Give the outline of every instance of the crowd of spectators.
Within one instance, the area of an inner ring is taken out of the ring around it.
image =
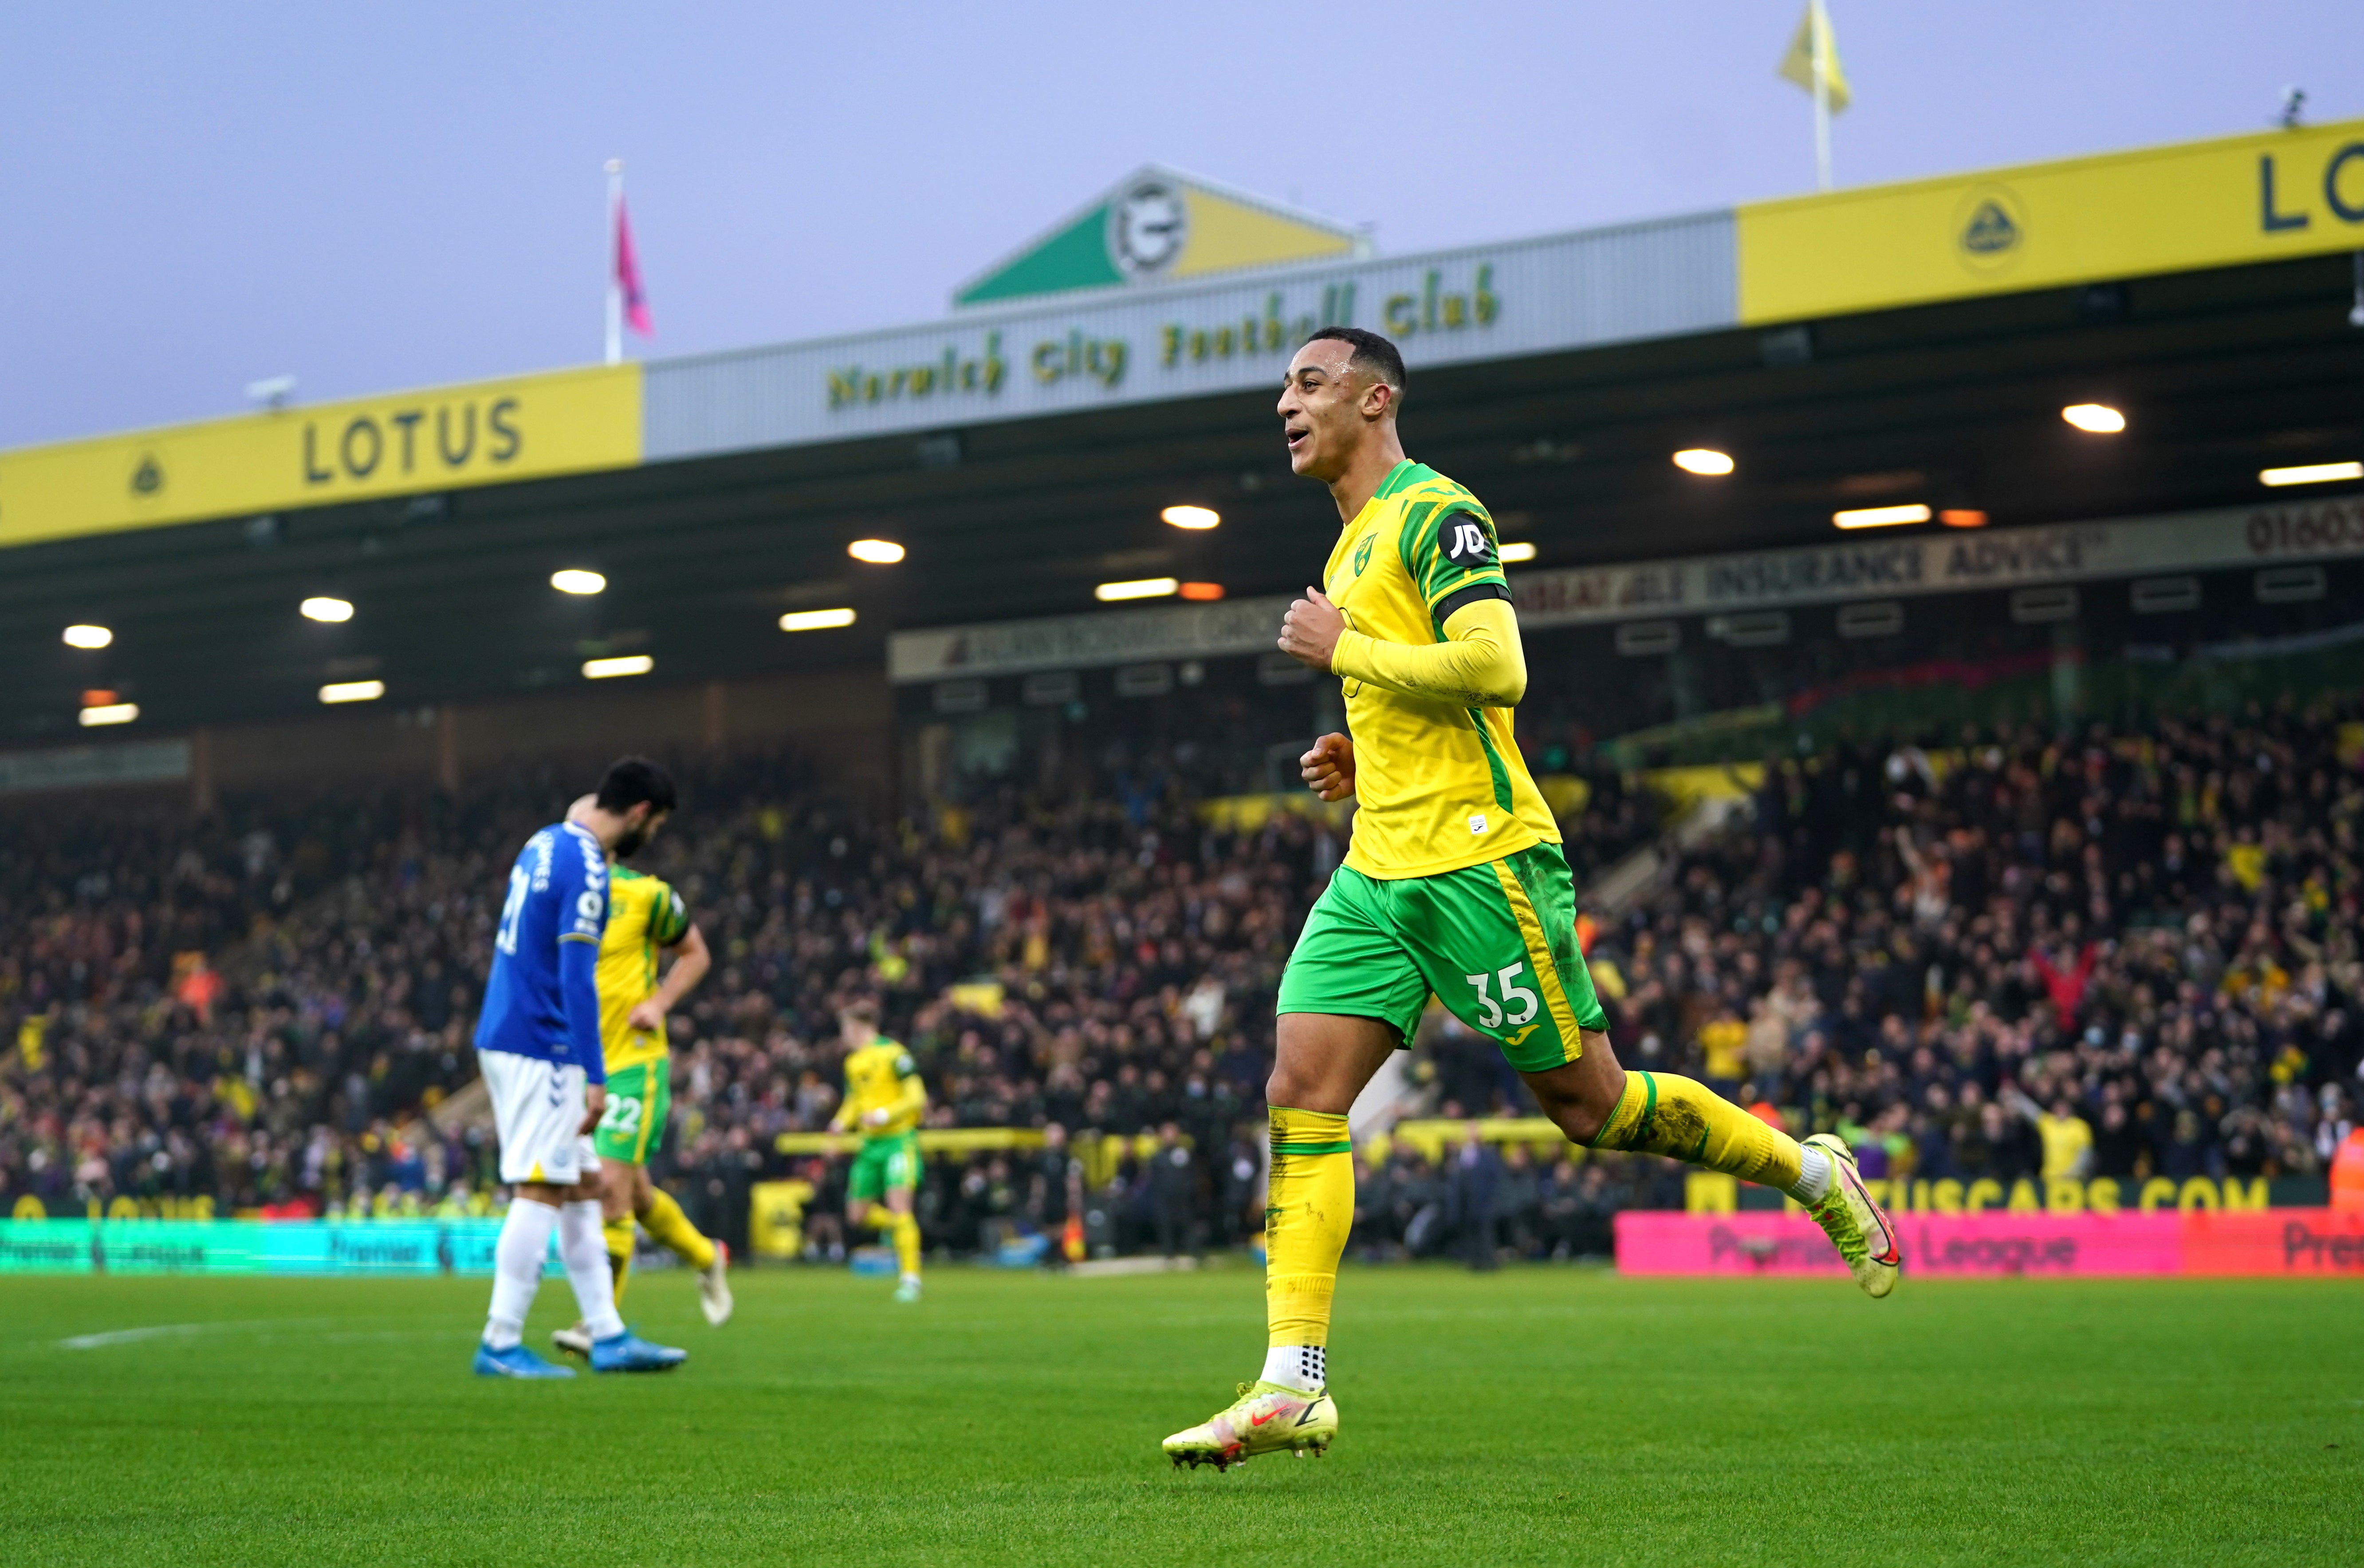
[[[2352,1123],[2358,1060],[2358,728],[2328,712],[2256,712],[2159,722],[2145,737],[1965,736],[1952,748],[1844,745],[1768,763],[1727,828],[1673,856],[1671,878],[1591,935],[1591,962],[1624,1061],[1693,1073],[1797,1131],[1840,1130],[1876,1175],[2294,1175],[2319,1170]],[[1154,758],[1106,758],[1107,785],[1053,801],[989,788],[921,814],[873,821],[803,786],[776,757],[684,770],[684,811],[636,862],[677,885],[716,953],[715,972],[674,1016],[675,1120],[655,1168],[705,1227],[743,1245],[753,1184],[797,1176],[814,1183],[812,1244],[831,1249],[842,1168],[778,1143],[826,1127],[840,1091],[834,1007],[853,993],[878,994],[928,1080],[931,1127],[1056,1129],[1051,1144],[931,1161],[919,1209],[930,1243],[965,1250],[1078,1225],[1094,1249],[1221,1247],[1255,1231],[1273,992],[1303,913],[1344,847],[1339,823],[1290,808],[1210,815]],[[454,799],[420,791],[234,801],[205,818],[168,806],[28,808],[0,861],[0,1210],[295,1213],[480,1212],[497,1200],[487,1128],[452,1100],[475,1076],[468,1042],[508,859],[582,784],[545,769]],[[1433,1161],[1401,1144],[1364,1166],[1355,1245],[1370,1255],[1603,1252],[1616,1208],[1680,1203],[1680,1174],[1666,1162],[1456,1144]],[[1437,1115],[1523,1114],[1523,1092],[1489,1041],[1446,1023],[1423,1040],[1417,1076]],[[1581,879],[1649,834],[1646,795],[1599,778],[1566,824]]]
[[[2333,710],[2248,711],[2160,721],[2140,737],[1965,736],[1952,748],[1841,746],[1808,760],[1768,762],[1742,821],[1683,857],[1667,891],[1597,940],[1592,952],[1623,1060],[1690,1071],[1803,1132],[1836,1129],[1863,1152],[1867,1175],[1931,1179],[2289,1177],[2320,1173],[2354,1124],[2364,977],[2357,940],[2364,729]]]
[[[0,1213],[29,1198],[49,1214],[481,1211],[494,1198],[492,1151],[481,1117],[422,1117],[474,1078],[470,1040],[507,862],[527,833],[554,817],[580,783],[545,771],[452,799],[426,792],[234,802],[201,819],[174,806],[35,805],[0,857]],[[1290,810],[1212,827],[1178,788],[1141,783],[1048,806],[1000,793],[917,818],[872,823],[802,787],[776,758],[686,772],[686,810],[641,862],[678,884],[717,952],[716,973],[674,1018],[679,1112],[661,1170],[723,1234],[744,1236],[746,1187],[805,1167],[776,1151],[776,1136],[825,1127],[840,1092],[833,1008],[854,991],[877,992],[924,1064],[936,1125],[1149,1131],[1171,1122],[1179,1148],[1213,1151],[1260,1114],[1274,986],[1313,884],[1340,850],[1336,827]],[[938,1240],[969,1245],[982,1224],[1044,1207],[1009,1167],[1015,1153],[935,1171],[927,1210]],[[1192,1237],[1225,1240],[1210,1162],[1191,1173]],[[1139,1227],[1172,1230],[1173,1179]],[[1118,1190],[1153,1186],[1131,1152],[1116,1164]],[[1113,1226],[1130,1235],[1135,1206],[1119,1205]]]

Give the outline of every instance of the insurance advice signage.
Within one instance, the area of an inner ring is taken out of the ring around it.
[[[2364,556],[2364,495],[2292,503],[2045,527],[1852,538],[1822,546],[1509,573],[1521,622],[1531,628],[2096,581],[2162,572],[2190,572]],[[895,683],[1271,651],[1288,597],[1282,595],[896,632],[888,642],[888,674]]]

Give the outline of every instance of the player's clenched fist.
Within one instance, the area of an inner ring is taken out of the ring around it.
[[[1328,672],[1337,643],[1345,625],[1344,616],[1319,588],[1308,587],[1305,597],[1293,601],[1285,616],[1277,645],[1281,651],[1314,669]]]
[[[1353,741],[1344,734],[1333,733],[1321,737],[1300,759],[1301,777],[1323,802],[1335,802],[1352,797],[1355,787],[1355,765]]]

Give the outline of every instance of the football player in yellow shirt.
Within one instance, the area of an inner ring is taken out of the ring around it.
[[[609,913],[596,967],[608,1091],[605,1109],[592,1137],[599,1165],[605,1237],[617,1301],[623,1299],[633,1255],[635,1221],[697,1272],[701,1311],[711,1326],[723,1326],[733,1313],[726,1246],[699,1233],[672,1195],[652,1183],[646,1169],[669,1121],[671,1068],[665,1016],[708,973],[711,954],[676,891],[663,881],[620,865],[609,852]],[[580,1324],[552,1335],[558,1349],[587,1355],[588,1340]],[[675,955],[659,981],[659,953],[667,950]],[[570,820],[588,807],[587,795],[569,810]]]
[[[848,1051],[844,1065],[846,1095],[830,1127],[834,1132],[858,1127],[864,1140],[848,1176],[847,1219],[849,1226],[869,1225],[889,1232],[898,1256],[900,1278],[894,1300],[908,1304],[920,1300],[921,1237],[912,1208],[921,1170],[916,1130],[927,1106],[926,1093],[912,1057],[903,1045],[877,1032],[881,1015],[875,1003],[864,998],[848,1005],[840,1013],[842,1038]]]
[[[1323,736],[1301,761],[1304,779],[1324,800],[1356,799],[1350,850],[1310,913],[1279,984],[1275,1067],[1267,1084],[1271,1158],[1266,1216],[1268,1352],[1262,1374],[1230,1407],[1164,1441],[1175,1463],[1227,1465],[1265,1451],[1323,1452],[1339,1418],[1327,1388],[1326,1345],[1338,1262],[1353,1220],[1354,1182],[1346,1111],[1390,1052],[1407,1046],[1431,994],[1470,1028],[1493,1039],[1570,1140],[1596,1148],[1656,1151],[1783,1189],[1809,1207],[1868,1295],[1885,1296],[1899,1274],[1894,1232],[1865,1191],[1845,1143],[1823,1134],[1800,1143],[1687,1077],[1620,1068],[1576,938],[1574,890],[1556,821],[1529,775],[1512,733],[1512,715],[1528,678],[1492,517],[1465,487],[1405,456],[1396,419],[1407,380],[1399,351],[1379,334],[1341,326],[1315,331],[1288,364],[1277,408],[1293,471],[1327,485],[1343,525],[1322,578],[1288,609],[1277,645],[1303,664],[1341,678],[1350,735]]]

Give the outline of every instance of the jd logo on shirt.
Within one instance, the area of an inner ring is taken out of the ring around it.
[[[1449,525],[1445,538],[1445,558],[1455,564],[1467,566],[1485,564],[1491,559],[1489,542],[1482,526],[1473,520],[1464,520]]]

